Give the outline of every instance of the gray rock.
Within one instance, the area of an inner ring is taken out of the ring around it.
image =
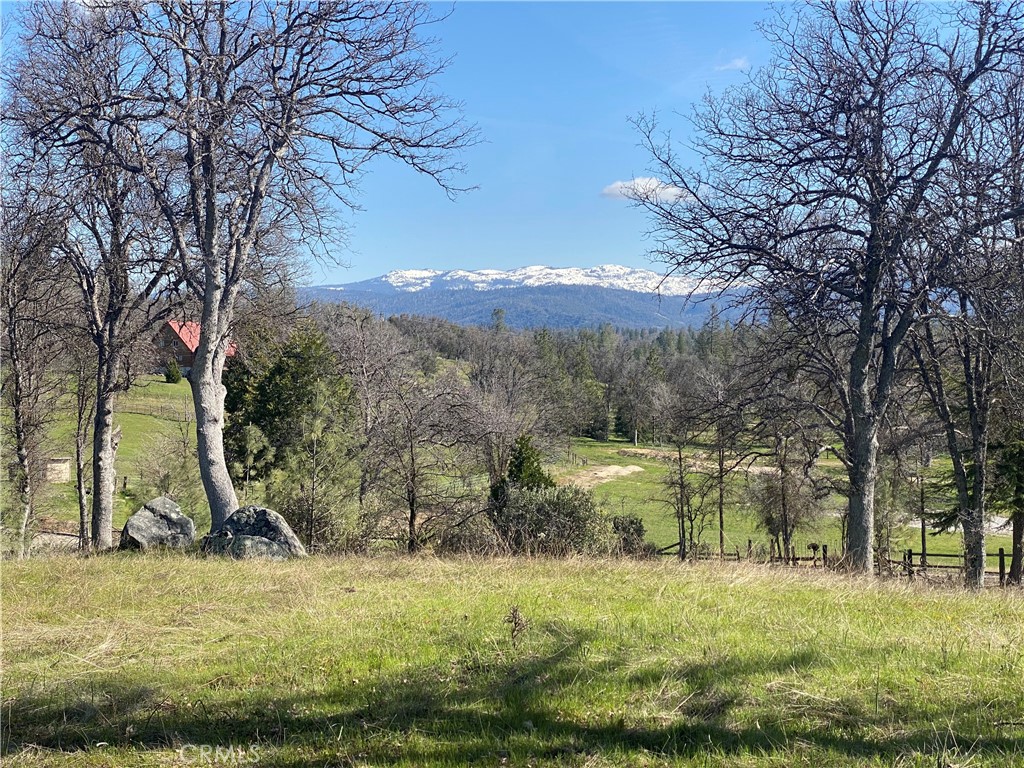
[[[229,555],[235,558],[260,557],[272,557],[276,559],[306,556],[306,552],[301,542],[281,515],[272,510],[256,506],[246,506],[235,511],[224,523],[221,529],[205,538],[203,544],[203,552]]]
[[[276,560],[285,560],[292,556],[288,549],[282,544],[261,536],[212,534],[204,538],[202,547],[203,553],[228,556],[234,559],[250,559],[263,557]]]
[[[195,525],[192,519],[181,513],[180,507],[170,499],[162,496],[148,502],[128,519],[122,531],[120,539],[120,548],[145,550],[157,547],[175,548],[179,549],[191,546],[195,539]]]

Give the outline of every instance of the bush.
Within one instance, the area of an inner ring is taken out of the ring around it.
[[[506,475],[491,487],[491,502],[499,508],[504,504],[511,487],[526,489],[555,488],[555,483],[548,473],[543,470],[540,451],[533,445],[531,437],[524,435],[516,439],[511,455]]]
[[[616,546],[619,553],[630,556],[650,556],[650,548],[645,540],[645,527],[641,519],[634,515],[622,515],[611,518],[612,530],[616,538]]]
[[[434,547],[435,555],[449,555],[466,554],[482,556],[492,556],[504,552],[505,548],[494,526],[489,518],[483,515],[476,515],[458,525],[447,527],[440,534]]]
[[[348,500],[332,504],[319,505],[313,520],[313,542],[309,541],[310,512],[308,501],[299,495],[271,502],[276,504],[275,511],[279,512],[310,553],[323,554],[349,554],[365,552],[369,546],[368,537],[360,519],[357,505]],[[274,474],[281,473],[276,469]]]
[[[174,358],[170,358],[165,367],[165,381],[170,384],[178,384],[182,379],[182,372],[177,362]]]
[[[515,554],[540,554],[560,556],[587,553],[606,553],[612,549],[611,529],[590,492],[571,485],[558,488],[539,488],[531,489],[511,486],[507,489],[504,503],[492,511],[494,527],[509,551]]]

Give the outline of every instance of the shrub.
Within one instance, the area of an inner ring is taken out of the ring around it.
[[[510,552],[517,554],[541,554],[561,556],[572,554],[607,552],[611,549],[611,529],[590,492],[571,485],[558,488],[526,488],[511,486],[507,489],[503,505],[491,511],[494,527]]]
[[[526,489],[552,488],[556,485],[549,474],[543,470],[541,462],[542,454],[533,444],[530,436],[523,435],[516,439],[511,455],[506,475],[491,487],[491,499],[493,504],[500,507],[504,504],[511,487]]]
[[[649,556],[650,550],[645,539],[645,527],[641,519],[635,515],[622,515],[611,518],[612,530],[616,538],[616,549],[622,554],[632,556]]]
[[[459,524],[447,527],[439,535],[433,551],[438,555],[447,555],[466,554],[484,556],[496,555],[506,550],[492,522],[486,515],[476,515]]]
[[[174,358],[170,358],[165,367],[165,381],[170,384],[178,384],[182,379],[182,372],[177,362]]]

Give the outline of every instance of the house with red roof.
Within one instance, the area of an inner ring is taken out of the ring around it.
[[[169,320],[162,326],[157,335],[155,342],[159,358],[165,365],[172,357],[176,362],[185,376],[194,364],[195,352],[199,344],[201,324],[191,321],[181,321]],[[237,351],[237,347],[231,340],[226,353],[227,357],[233,357]]]

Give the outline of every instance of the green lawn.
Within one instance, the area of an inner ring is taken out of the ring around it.
[[[626,441],[599,442],[587,439],[574,439],[573,452],[588,462],[571,464],[564,457],[551,468],[563,481],[599,466],[639,466],[643,470],[596,485],[593,492],[608,512],[615,514],[636,514],[643,520],[650,540],[659,546],[666,546],[678,540],[677,525],[671,509],[666,502],[662,481],[670,467],[665,461],[643,454],[656,450],[671,450],[663,446],[635,446]],[[767,535],[758,528],[755,516],[745,499],[743,474],[738,471],[732,481],[725,511],[725,531],[726,551],[746,553],[747,542],[767,544]],[[825,515],[814,525],[794,536],[799,556],[808,556],[807,543],[826,543],[833,553],[840,550],[841,530],[838,514],[846,501],[836,495],[825,501]],[[959,533],[928,535],[928,553],[956,554],[962,552],[962,539]],[[893,550],[920,549],[920,531],[916,524],[895,529],[893,533]],[[1003,547],[1009,554],[1011,542],[1009,532],[987,535],[987,548],[990,554],[988,568],[996,570],[998,548]],[[716,507],[702,539],[717,553],[719,539]],[[932,491],[928,504],[932,507],[946,503]],[[688,455],[703,451],[709,461],[711,454],[705,448],[687,448]],[[932,470],[937,476],[943,469],[937,461]],[[835,472],[838,466],[830,466],[829,470]]]
[[[93,558],[52,558],[4,564],[2,600],[4,626],[3,757],[4,766],[201,766],[201,745],[247,750],[244,764],[287,767],[383,765],[406,766],[516,765],[617,766],[993,766],[1024,766],[1024,592],[1003,589],[974,594],[756,567],[682,566],[673,561],[436,560],[431,558],[321,559],[285,563],[239,562],[123,553]],[[513,638],[512,606],[522,618]]]

